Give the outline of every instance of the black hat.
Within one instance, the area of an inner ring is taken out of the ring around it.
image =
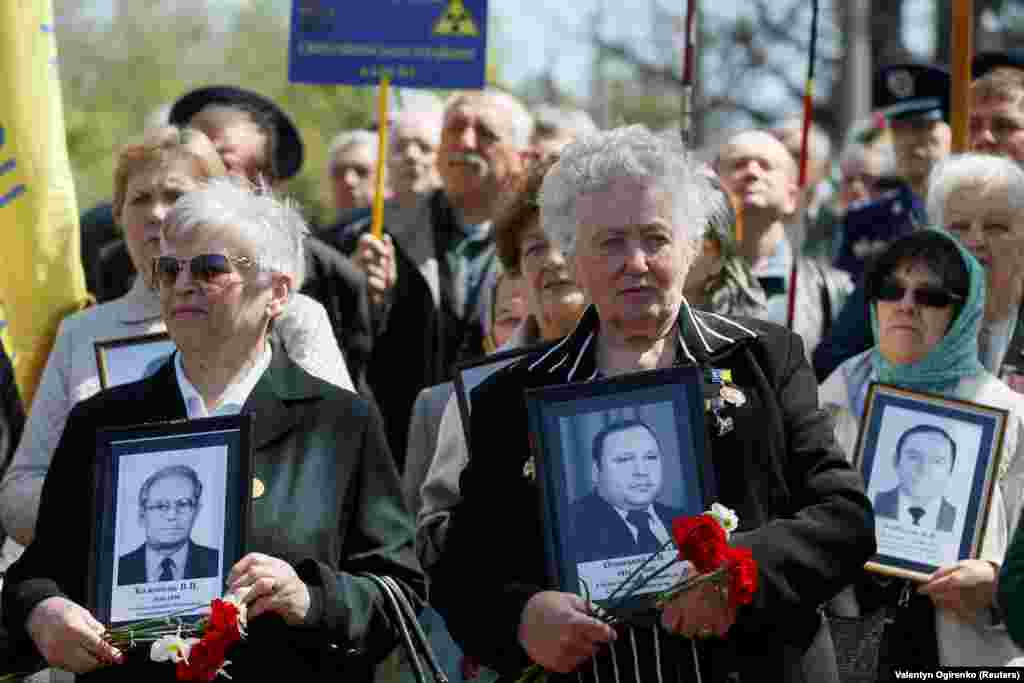
[[[209,86],[188,92],[174,103],[169,114],[169,122],[173,125],[184,126],[205,107],[213,104],[231,106],[237,106],[264,114],[276,131],[276,143],[274,163],[274,169],[279,179],[287,179],[298,173],[303,161],[303,145],[299,131],[288,116],[272,101],[254,92],[231,86]]]
[[[972,61],[972,79],[977,79],[999,67],[1009,67],[1024,70],[1024,49],[1016,48],[1000,52],[986,52],[977,54]]]
[[[939,66],[916,64],[893,64],[878,69],[874,75],[872,92],[873,108],[891,120],[919,117],[935,120],[949,120],[951,79],[947,70]]]

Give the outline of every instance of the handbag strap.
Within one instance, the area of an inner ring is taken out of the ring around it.
[[[372,581],[381,593],[390,615],[397,625],[408,658],[418,683],[427,683],[426,678],[417,648],[411,636],[408,621],[402,608],[391,588],[380,576],[369,573],[364,573],[359,575]]]
[[[448,683],[448,677],[440,665],[425,633],[420,624],[416,614],[406,593],[394,577],[388,576],[382,576],[383,581],[390,586],[400,606],[403,611],[422,654],[438,683]]]

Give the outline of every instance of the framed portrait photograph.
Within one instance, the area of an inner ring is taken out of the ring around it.
[[[510,365],[519,359],[527,355],[539,347],[535,345],[495,353],[474,361],[464,362],[457,365],[454,377],[454,386],[466,441],[470,444],[470,436],[471,392],[493,374],[499,370]]]
[[[708,508],[715,494],[713,467],[707,458],[701,377],[696,367],[656,370],[603,380],[526,391],[536,480],[540,486],[549,572],[559,590],[589,597],[597,604],[607,607],[618,585],[654,554],[661,553],[643,569],[645,573],[668,564],[678,554],[674,544],[665,545],[671,538],[672,521],[679,516],[698,515]],[[642,610],[654,593],[666,589],[686,574],[689,564],[678,562],[638,591],[624,607]]]
[[[90,561],[90,606],[101,623],[116,627],[159,616],[199,617],[206,613],[212,600],[223,595],[228,571],[243,555],[253,485],[250,472],[251,417],[247,414],[102,430],[98,431],[94,511],[97,522]]]
[[[995,482],[1008,413],[1004,410],[873,382],[869,388],[854,461],[862,473],[875,514],[877,553],[865,568],[881,573],[922,581],[941,566],[978,557]]]
[[[145,378],[156,372],[174,351],[176,347],[168,334],[165,332],[133,337],[96,341],[94,346],[101,387],[105,389]]]

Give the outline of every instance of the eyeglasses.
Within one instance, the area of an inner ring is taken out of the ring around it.
[[[913,302],[917,305],[934,308],[944,308],[951,305],[957,301],[962,301],[964,297],[935,286],[926,286],[915,288],[910,288],[895,280],[889,279],[882,282],[875,294],[875,300],[890,302],[902,301],[907,290],[911,289]]]
[[[171,256],[163,256],[155,257],[153,263],[153,280],[160,287],[173,287],[180,273],[187,263],[193,280],[202,285],[211,285],[219,278],[234,271],[236,266],[247,268],[255,267],[256,263],[247,257],[237,257],[214,253],[197,255],[189,259],[181,259]]]
[[[172,502],[165,500],[159,501],[155,503],[148,503],[144,505],[144,509],[150,513],[158,513],[165,516],[173,510],[175,514],[179,516],[187,513],[191,513],[196,506],[196,501],[189,499],[180,499]]]

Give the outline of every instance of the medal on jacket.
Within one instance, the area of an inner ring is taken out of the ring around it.
[[[719,394],[722,400],[731,405],[737,407],[743,406],[746,402],[746,397],[740,389],[734,386],[725,384],[720,389]]]
[[[252,496],[254,500],[263,496],[265,492],[265,486],[263,482],[258,478],[254,477],[252,484]]]
[[[532,456],[525,462],[522,472],[523,472],[523,477],[531,481],[535,481],[536,473],[534,459]]]

